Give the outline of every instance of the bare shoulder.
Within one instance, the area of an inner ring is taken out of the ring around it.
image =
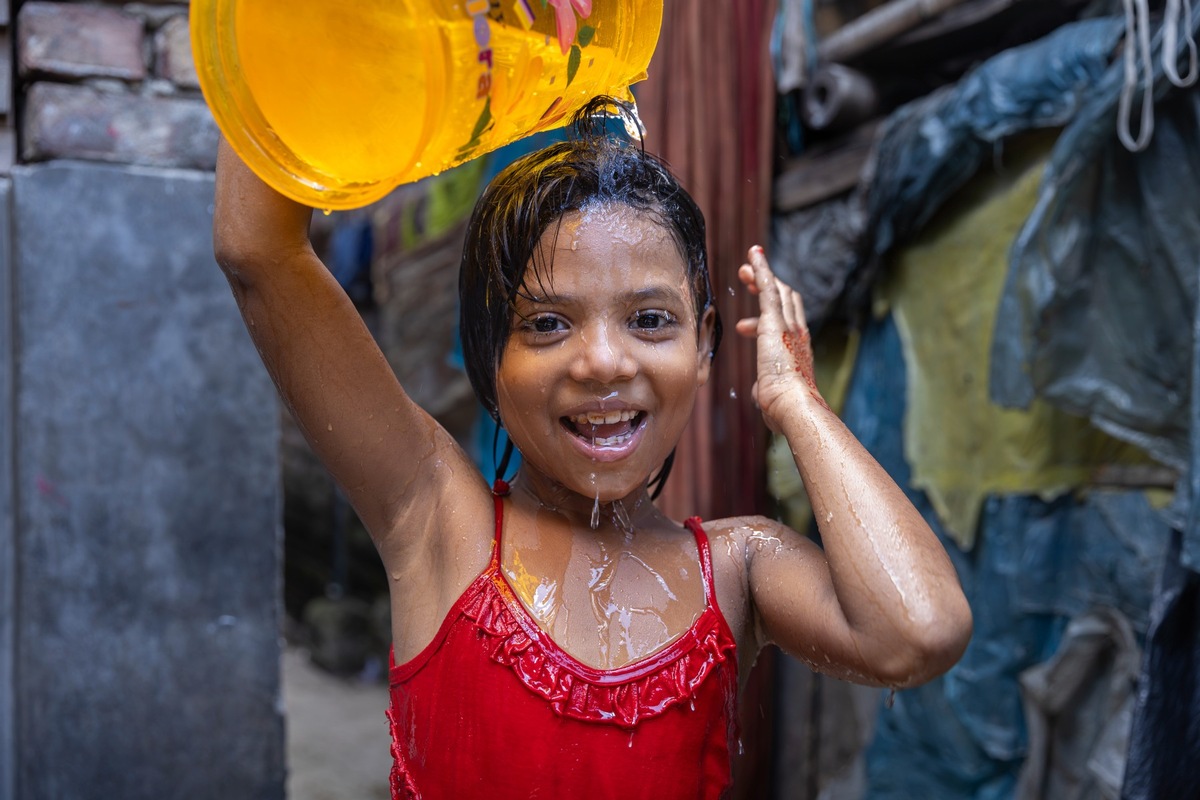
[[[713,536],[730,537],[740,540],[753,540],[755,536],[771,535],[782,530],[790,530],[787,526],[778,521],[762,515],[747,515],[728,517],[704,522],[704,529],[711,539]]]
[[[809,545],[816,548],[808,539],[781,522],[761,515],[748,515],[731,517],[705,522],[703,527],[714,550],[714,564],[717,551],[721,550],[729,561],[736,562],[740,570],[747,575],[752,559],[761,554],[773,555],[785,548]]]
[[[784,613],[794,619],[809,616],[815,599],[826,594],[829,587],[827,560],[824,553],[815,542],[781,522],[764,516],[754,515],[715,520],[704,526],[712,547],[718,596],[731,627],[740,626],[738,634],[740,650],[755,652],[765,644],[777,640],[767,624],[775,613]]]
[[[773,550],[782,548],[790,537],[800,537],[781,523],[760,515],[730,517],[708,521],[702,525],[710,545],[718,603],[737,640],[742,661],[747,667],[752,664],[759,646],[759,639],[752,591],[751,576],[752,564],[757,553],[764,548]]]

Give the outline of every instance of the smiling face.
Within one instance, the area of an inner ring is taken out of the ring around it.
[[[541,238],[538,262],[552,267],[527,271],[523,290],[517,298],[512,330],[496,372],[497,398],[501,420],[523,457],[523,476],[545,489],[561,487],[590,501],[597,496],[603,502],[637,497],[677,443],[692,411],[698,388],[708,380],[714,316],[709,310],[698,325],[694,296],[685,263],[671,235],[649,215],[622,205],[601,205],[567,214]]]

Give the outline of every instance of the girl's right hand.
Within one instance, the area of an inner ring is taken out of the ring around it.
[[[770,268],[762,247],[756,245],[749,250],[747,263],[739,268],[738,277],[752,294],[759,298],[760,316],[739,320],[735,327],[741,336],[756,337],[757,355],[757,377],[752,394],[769,428],[777,434],[781,429],[783,415],[789,410],[815,402],[828,409],[817,388],[814,376],[812,348],[801,295],[774,275]]]

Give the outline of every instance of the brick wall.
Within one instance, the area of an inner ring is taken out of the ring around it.
[[[200,93],[190,49],[186,3],[51,2],[32,0],[21,4],[16,20],[17,96],[20,112],[20,159],[27,162],[69,158],[155,166],[211,169],[214,165],[218,132]]]

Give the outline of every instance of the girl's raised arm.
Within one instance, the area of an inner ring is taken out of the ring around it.
[[[347,296],[313,251],[307,234],[312,210],[278,194],[252,173],[223,140],[218,157],[214,219],[214,253],[229,281],[250,334],[283,399],[322,462],[330,469],[384,554],[420,541],[432,528],[430,516],[452,480],[464,481],[477,473],[449,435],[408,397]]]
[[[758,367],[754,396],[770,429],[786,436],[807,490],[821,534],[823,551],[797,533],[773,524],[769,535],[779,537],[779,547],[748,547],[749,579],[760,642],[772,641],[822,671],[863,682],[899,687],[921,683],[950,668],[965,650],[972,628],[971,613],[954,569],[940,542],[901,490],[827,406],[813,382],[812,352],[800,296],[773,275],[761,248],[754,247],[738,276],[760,300],[760,316],[738,322],[738,333],[756,338]]]

